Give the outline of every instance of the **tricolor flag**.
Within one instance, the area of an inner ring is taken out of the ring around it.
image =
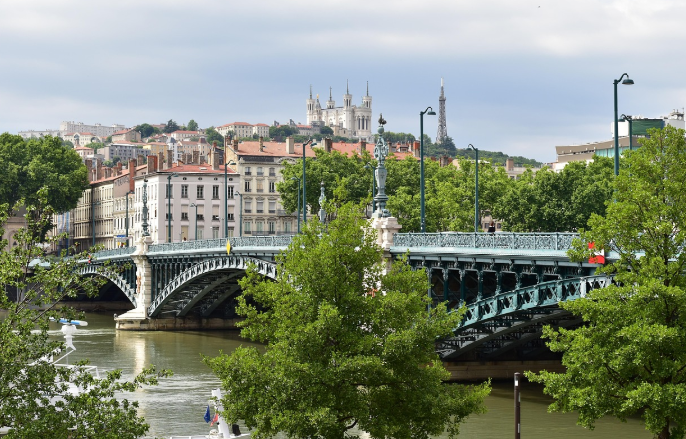
[[[206,423],[209,423],[211,419],[210,413],[210,409],[208,404],[204,417],[204,419]]]
[[[215,412],[215,414],[211,422],[210,421],[210,426],[214,426],[212,425],[217,422],[219,417],[218,414],[218,412]]]

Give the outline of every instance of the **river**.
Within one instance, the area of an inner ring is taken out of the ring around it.
[[[78,329],[73,341],[77,350],[71,357],[72,361],[87,358],[103,372],[120,368],[129,379],[152,363],[159,368],[173,369],[174,377],[162,379],[158,386],[146,388],[125,396],[130,400],[139,402],[139,412],[150,425],[149,437],[162,438],[177,435],[206,434],[210,429],[203,419],[211,389],[219,386],[219,381],[202,362],[201,355],[216,356],[222,351],[228,353],[241,344],[248,345],[246,341],[239,338],[237,331],[185,332],[141,332],[115,331],[112,315],[90,314],[86,316],[89,326]],[[643,429],[639,419],[630,419],[626,424],[611,418],[598,420],[596,430],[590,431],[576,425],[576,416],[572,414],[547,413],[546,409],[551,400],[543,394],[540,386],[523,381],[522,388],[521,414],[522,438],[530,439],[557,438],[595,438],[620,437],[624,439],[648,439],[653,436]],[[462,425],[460,438],[496,439],[514,437],[513,384],[500,382],[493,384],[493,391],[486,401],[489,413],[471,417]],[[54,325],[54,335],[60,335],[58,325]]]

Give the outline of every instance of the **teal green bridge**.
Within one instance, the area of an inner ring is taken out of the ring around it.
[[[576,235],[567,233],[436,233],[432,234],[392,233],[381,243],[386,256],[390,261],[405,255],[415,269],[425,270],[431,286],[427,292],[434,303],[446,302],[451,310],[466,306],[465,317],[452,337],[437,343],[437,351],[445,361],[491,361],[546,358],[549,353],[540,337],[544,324],[568,328],[581,322],[559,307],[559,303],[583,297],[590,290],[607,286],[611,280],[594,274],[598,264],[571,262],[566,253]],[[174,330],[233,327],[236,321],[235,306],[240,287],[237,282],[250,264],[254,264],[262,275],[275,280],[277,272],[275,257],[290,244],[291,236],[253,236],[230,238],[231,252],[227,253],[227,239],[218,239],[159,244],[141,241],[134,247],[102,251],[94,254],[91,263],[82,265],[82,274],[107,277],[109,288],[117,288],[131,303],[132,310],[115,318],[119,330]]]

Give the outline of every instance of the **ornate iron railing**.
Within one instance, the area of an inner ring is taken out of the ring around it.
[[[499,249],[542,250],[565,251],[571,247],[572,240],[579,235],[574,233],[462,233],[451,232],[447,233],[400,233],[394,234],[394,247],[449,247],[472,248]]]
[[[225,251],[226,245],[226,238],[217,238],[219,239],[199,240],[180,242],[155,244],[150,246],[148,253],[164,253],[201,250],[217,251],[218,252]],[[231,237],[230,240],[232,248],[251,247],[277,247],[286,248],[290,243],[293,235],[270,235],[267,236]]]
[[[93,254],[94,258],[98,259],[115,257],[118,256],[124,256],[132,254],[136,249],[135,245],[134,247],[125,247],[106,250],[99,251]]]

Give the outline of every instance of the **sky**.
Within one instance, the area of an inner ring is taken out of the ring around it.
[[[675,0],[517,0],[468,1],[464,0],[256,0],[239,2],[230,0],[1,0],[0,5],[0,132],[58,128],[61,121],[110,124],[162,123],[172,119],[183,125],[193,118],[202,128],[238,121],[251,123],[306,122],[306,105],[310,84],[324,106],[330,88],[339,107],[348,82],[354,104],[360,105],[368,81],[375,121],[382,112],[389,131],[420,134],[419,113],[430,106],[437,112],[441,78],[445,81],[447,131],[459,149],[473,143],[476,148],[555,162],[555,146],[610,140],[613,114],[613,81],[628,72],[636,85],[618,86],[619,114],[661,117],[686,106],[686,58],[684,54],[686,2]],[[424,132],[435,139],[438,116],[424,116]]]

